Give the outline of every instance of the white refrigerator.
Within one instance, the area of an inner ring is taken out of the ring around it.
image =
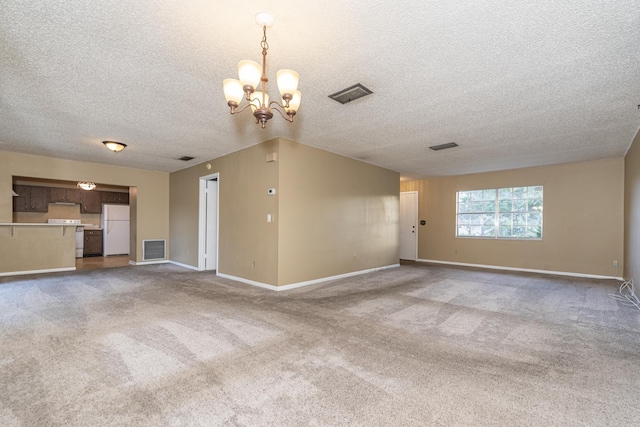
[[[104,204],[102,210],[103,246],[103,256],[114,255],[128,255],[130,250],[130,211],[128,205],[114,205]]]

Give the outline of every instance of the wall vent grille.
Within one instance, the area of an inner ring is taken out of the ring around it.
[[[143,261],[160,260],[166,259],[166,240],[162,239],[158,239],[156,240],[143,240]]]

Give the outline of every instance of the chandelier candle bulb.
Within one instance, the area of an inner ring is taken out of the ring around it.
[[[256,89],[261,80],[262,74],[262,68],[257,62],[250,60],[241,60],[238,65],[238,71],[239,79],[243,86],[250,86],[253,92]]]
[[[284,97],[285,94],[293,94],[297,89],[298,84],[299,80],[299,76],[297,72],[288,69],[284,69],[277,72],[277,85],[281,95]]]
[[[262,98],[263,93],[261,92],[257,92],[251,102],[251,107],[254,112],[256,108],[257,109],[263,107]],[[264,94],[264,106],[268,106],[269,104],[269,95],[265,93]]]
[[[293,114],[294,116],[299,108],[301,100],[301,92],[297,90],[295,91],[294,91],[292,99],[289,101],[289,105],[286,111],[289,114]],[[283,98],[283,103],[287,104],[286,103],[286,102]]]
[[[225,97],[228,103],[235,103],[235,107],[243,100],[244,94],[242,83],[236,79],[225,79],[223,82],[223,86]]]

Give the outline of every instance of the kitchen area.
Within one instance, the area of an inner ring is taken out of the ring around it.
[[[59,271],[78,269],[103,268],[129,265],[130,233],[129,187],[106,185],[84,182],[74,182],[15,177],[13,184],[13,222],[0,224],[0,238],[2,245],[0,252],[13,250],[28,252],[28,257],[40,257],[38,264],[41,268],[36,270]],[[24,267],[15,269],[11,266],[0,266],[0,276],[5,272],[25,271]],[[24,274],[31,270],[27,268]]]

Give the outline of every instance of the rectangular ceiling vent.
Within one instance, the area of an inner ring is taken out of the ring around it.
[[[143,261],[162,260],[166,259],[166,240],[162,239],[156,239],[154,240],[143,240]]]
[[[451,143],[439,144],[441,145],[430,146],[429,148],[435,151],[437,151],[451,148],[458,147],[458,146],[459,145],[454,142],[449,142]]]
[[[185,161],[189,161],[194,159],[194,157],[188,156],[184,156],[180,158],[177,160]]]
[[[328,96],[341,104],[345,104],[352,101],[368,95],[372,94],[373,92],[359,83]]]

